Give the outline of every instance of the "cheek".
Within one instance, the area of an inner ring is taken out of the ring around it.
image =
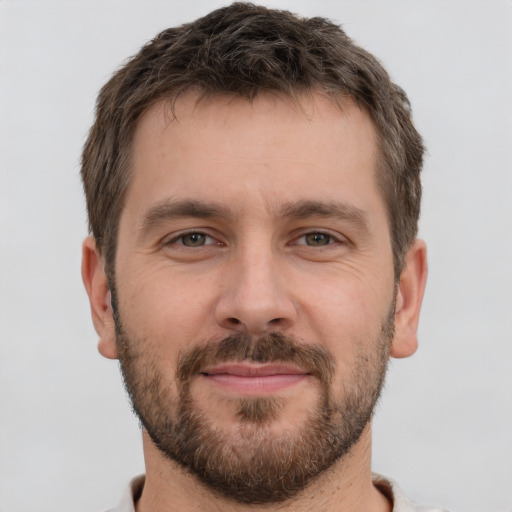
[[[205,328],[207,324],[208,298],[204,291],[204,282],[191,276],[184,280],[177,276],[171,276],[169,272],[160,271],[156,269],[129,273],[131,279],[119,280],[123,284],[118,291],[119,295],[119,309],[124,328],[139,339],[143,339],[150,346],[154,345],[159,357],[176,359],[178,352],[182,351],[192,343],[196,343],[206,336]]]
[[[304,312],[313,341],[320,342],[334,357],[338,366],[342,369],[351,367],[358,352],[368,349],[378,340],[384,322],[391,306],[390,300],[392,295],[391,288],[383,293],[384,286],[374,286],[374,281],[364,281],[357,279],[346,279],[335,284],[333,280],[329,287],[322,290],[318,288],[314,294],[310,294],[310,299],[307,304],[303,305]]]

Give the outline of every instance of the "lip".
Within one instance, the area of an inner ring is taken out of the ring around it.
[[[250,363],[227,363],[204,369],[201,376],[213,385],[238,394],[249,395],[262,395],[276,392],[297,384],[311,376],[303,370],[292,365],[281,363],[260,364]]]

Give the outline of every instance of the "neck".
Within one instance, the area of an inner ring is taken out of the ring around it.
[[[143,437],[146,467],[146,479],[142,495],[136,506],[136,512],[170,512],[174,511],[193,512],[197,511],[206,512],[256,512],[261,510],[267,512],[284,511],[302,512],[314,510],[320,512],[391,512],[392,508],[388,500],[373,486],[371,471],[371,426],[368,425],[358,442],[346,456],[308,485],[297,497],[275,505],[250,505],[238,503],[214,494],[195,477],[162,455],[144,430]]]

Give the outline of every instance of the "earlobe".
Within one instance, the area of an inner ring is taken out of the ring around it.
[[[406,256],[405,266],[401,275],[396,301],[395,326],[395,334],[391,349],[391,356],[397,358],[409,357],[417,350],[418,345],[417,332],[422,301],[425,289],[428,270],[426,245],[424,241],[417,239],[413,244]]]
[[[95,241],[94,237],[89,237],[84,240],[82,251],[82,279],[88,295],[91,309],[91,315],[95,329],[99,337],[98,348],[99,352],[105,357],[115,360],[118,356],[115,339],[115,326],[111,304],[111,295],[104,269],[103,262]]]

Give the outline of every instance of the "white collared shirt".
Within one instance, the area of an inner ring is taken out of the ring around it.
[[[379,475],[373,474],[373,483],[393,504],[392,512],[448,512],[444,509],[414,504],[400,489],[396,483],[392,480]],[[121,500],[117,507],[106,512],[135,512],[135,501],[141,496],[144,483],[144,474],[133,479],[125,491]]]

